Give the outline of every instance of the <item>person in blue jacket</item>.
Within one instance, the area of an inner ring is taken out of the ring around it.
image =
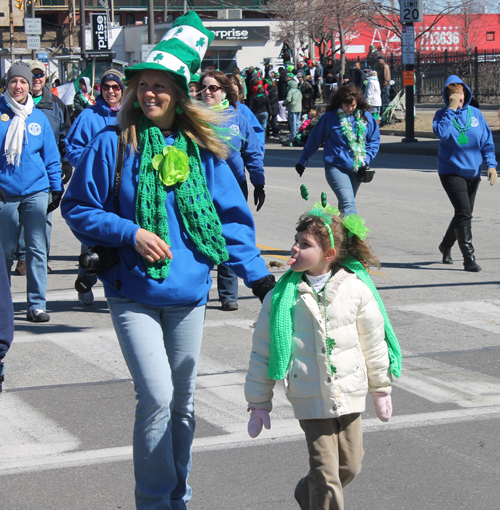
[[[321,117],[312,130],[296,166],[297,173],[302,176],[308,161],[323,143],[324,144],[323,157],[326,179],[338,199],[338,206],[343,215],[357,214],[355,199],[357,192],[362,181],[358,180],[358,170],[365,170],[378,153],[380,142],[380,134],[377,122],[369,112],[370,108],[362,92],[354,86],[348,85],[339,88],[337,92],[330,98],[326,111]]]
[[[9,281],[6,268],[4,264],[0,264],[0,344],[0,394],[2,391],[2,386],[4,379],[4,363],[3,361],[10,347],[13,340],[14,328],[14,316],[13,305]],[[6,205],[6,200],[2,190],[0,190],[0,200]],[[0,244],[0,260],[4,258],[2,247]]]
[[[457,239],[464,261],[464,271],[479,272],[481,268],[475,259],[472,241],[471,222],[475,198],[481,177],[481,163],[485,163],[487,167],[487,177],[491,186],[495,183],[497,176],[495,150],[492,133],[484,117],[478,108],[471,106],[472,92],[459,76],[451,75],[447,79],[443,88],[442,96],[446,106],[436,112],[433,122],[433,130],[440,142],[438,156],[438,172],[441,183],[454,209],[454,214],[439,248],[443,256],[443,263],[452,265],[451,248]]]
[[[259,140],[262,152],[262,154],[265,154],[265,144],[266,132],[255,115],[249,107],[242,102],[243,98],[244,86],[242,81],[234,74],[225,74],[232,86],[234,91],[237,95],[237,99],[235,103],[235,108],[247,118]]]
[[[35,322],[48,322],[50,317],[46,310],[47,266],[47,250],[46,215],[58,207],[62,197],[63,189],[59,151],[49,122],[45,114],[34,107],[33,99],[29,93],[32,83],[32,74],[28,66],[16,62],[8,71],[6,77],[6,90],[0,100],[0,186],[6,197],[6,204],[0,209],[0,243],[3,249],[5,262],[9,277],[16,245],[20,218],[24,226],[26,253],[27,299],[28,305],[27,320]]]
[[[75,167],[84,150],[94,136],[107,126],[116,123],[118,113],[120,109],[124,90],[123,75],[115,69],[106,70],[100,80],[101,93],[96,100],[96,104],[84,109],[75,121],[66,139],[66,155],[71,164]],[[79,266],[77,279],[75,283],[79,301],[84,305],[91,305],[94,300],[92,288],[97,283],[97,276],[89,274]],[[81,253],[85,253],[89,250],[86,245],[81,245]]]
[[[194,391],[208,295],[211,285],[210,272],[214,265],[224,262],[261,298],[274,286],[274,277],[270,275],[255,243],[255,227],[251,213],[231,170],[225,162],[228,147],[213,128],[213,111],[188,95],[190,76],[198,70],[207,47],[215,35],[204,28],[197,14],[190,10],[186,15],[179,17],[144,62],[125,69],[126,89],[119,117],[120,134],[110,125],[90,142],[80,158],[62,205],[63,216],[78,239],[85,245],[100,245],[113,262],[98,275],[103,284],[110,312],[120,345],[134,381],[137,403],[133,442],[136,507],[142,510],[186,509],[192,493],[187,481],[191,466],[191,451],[195,425],[194,412]],[[114,199],[115,168],[120,138],[125,150],[118,200]],[[193,41],[198,42],[198,51],[192,51]]]
[[[226,161],[234,174],[246,199],[248,198],[248,188],[245,168],[248,172],[250,180],[254,187],[254,203],[258,212],[263,205],[265,200],[264,184],[265,184],[263,155],[257,137],[252,127],[246,118],[236,106],[237,96],[229,79],[220,71],[205,71],[201,79],[201,94],[204,102],[214,110],[221,113],[223,117],[223,126],[227,131],[229,155]],[[238,281],[237,277],[230,267],[223,264],[218,266],[218,289],[222,310],[227,311],[233,311],[238,309]]]

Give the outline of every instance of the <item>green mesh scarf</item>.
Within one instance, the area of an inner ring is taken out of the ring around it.
[[[297,289],[304,272],[295,272],[290,269],[280,279],[274,288],[271,306],[270,327],[270,357],[267,375],[274,380],[280,380],[284,378],[290,362],[293,331],[294,312]],[[385,331],[385,340],[387,344],[390,362],[390,370],[395,377],[400,377],[401,372],[402,358],[400,347],[386,311],[382,301],[374,284],[361,262],[350,255],[342,264],[342,265],[356,274],[359,279],[365,283],[372,292],[384,319]]]
[[[217,265],[228,260],[229,256],[222,233],[222,226],[209,192],[203,170],[198,146],[182,132],[178,132],[175,139],[174,147],[185,153],[189,160],[189,174],[185,182],[178,182],[173,186],[176,200],[185,228],[198,251]],[[159,173],[153,168],[152,161],[155,155],[162,154],[166,145],[161,130],[142,114],[138,122],[138,134],[141,151],[141,157],[136,205],[136,221],[140,227],[156,234],[169,245],[168,226],[166,205],[167,187],[161,182]],[[148,275],[154,279],[163,279],[168,277],[170,266],[170,259],[153,263],[144,259]]]

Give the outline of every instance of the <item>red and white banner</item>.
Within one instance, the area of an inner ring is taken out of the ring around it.
[[[423,23],[414,23],[416,40],[415,49],[424,53],[444,52],[444,50],[462,52],[470,48],[478,47],[478,51],[500,49],[500,14],[477,14],[461,15],[455,14],[443,17],[426,33],[419,37],[435,20],[435,16],[423,15]],[[377,28],[361,22],[355,29],[346,33],[346,54],[347,58],[365,57],[369,50],[370,45],[374,45],[383,55],[388,56],[392,53],[396,56],[401,55],[401,38],[389,28]],[[336,58],[340,58],[340,54],[336,53]],[[336,41],[337,46],[340,41]]]

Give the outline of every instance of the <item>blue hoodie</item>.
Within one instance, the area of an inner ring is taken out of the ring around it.
[[[323,159],[325,166],[331,166],[345,170],[352,170],[354,163],[348,140],[341,132],[340,121],[336,111],[328,111],[323,114],[315,125],[310,134],[299,161],[300,164],[307,166],[308,161],[324,142]],[[366,154],[365,163],[370,164],[377,154],[380,146],[380,134],[377,122],[369,112],[365,112],[365,119],[367,122],[367,129],[365,135],[366,144],[365,146]],[[349,116],[349,122],[354,123],[354,116]]]
[[[38,192],[59,191],[63,191],[60,157],[59,152],[52,129],[46,115],[42,111],[35,108],[26,120],[26,128],[21,157],[19,166],[8,165],[5,153],[5,142],[7,131],[15,114],[2,96],[0,102],[0,138],[1,142],[0,151],[0,187],[4,192],[6,196],[24,196]]]
[[[227,116],[227,119],[223,122],[222,127],[231,129],[235,134],[231,136],[227,143],[230,149],[229,155],[226,161],[231,169],[239,184],[246,181],[245,167],[249,173],[251,183],[255,186],[265,184],[263,155],[259,141],[255,132],[243,113],[230,106],[220,114]]]
[[[112,111],[100,95],[96,100],[96,104],[83,110],[73,124],[66,138],[66,156],[71,165],[75,167],[81,154],[92,139],[97,133],[107,126],[115,123],[118,112]]]
[[[237,110],[241,112],[247,119],[250,123],[254,130],[259,140],[263,155],[265,152],[265,131],[253,112],[247,105],[237,102]]]
[[[140,154],[126,152],[119,198],[120,212],[116,213],[113,206],[113,186],[118,139],[117,131],[110,125],[93,139],[81,156],[61,205],[62,215],[79,241],[86,246],[99,245],[118,248],[119,263],[97,276],[104,284],[106,296],[122,297],[151,306],[198,306],[206,303],[211,285],[210,271],[214,264],[198,251],[187,233],[175,199],[174,187],[167,187],[166,205],[168,218],[170,249],[173,256],[168,277],[163,280],[154,280],[147,275],[143,257],[135,250],[136,234],[139,227],[136,222],[136,200]],[[249,286],[270,273],[255,244],[255,228],[251,213],[231,171],[225,162],[219,160],[210,152],[200,149],[201,157],[209,191],[222,225],[223,234],[230,257],[226,264]],[[116,290],[113,285],[117,279],[122,283],[120,289]],[[165,140],[167,145],[172,145],[175,137],[171,136]]]
[[[447,106],[437,111],[433,121],[433,131],[440,141],[438,157],[438,174],[455,174],[467,179],[479,178],[481,162],[485,162],[488,168],[497,168],[495,153],[495,148],[491,131],[485,119],[480,110],[470,105],[472,94],[468,86],[457,76],[452,75],[446,80],[442,93],[443,101]],[[445,94],[446,86],[451,83],[458,83],[463,85],[465,98],[463,107],[455,111],[448,108],[449,102]],[[458,130],[453,124],[454,118],[460,127],[464,127],[467,123],[468,107],[471,112],[471,126],[465,134],[468,139],[468,144],[460,145],[457,140],[460,134]]]

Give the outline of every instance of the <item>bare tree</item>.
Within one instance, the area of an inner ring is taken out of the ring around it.
[[[389,30],[401,38],[402,34],[402,26],[400,22],[400,12],[399,3],[394,0],[366,0],[362,13],[362,19],[371,26]],[[423,5],[423,12],[433,16],[432,21],[426,24],[425,28],[421,31],[415,33],[415,40],[422,38],[428,38],[434,26],[440,22],[442,18],[450,14],[460,12],[461,9],[466,8],[478,0],[459,0],[455,2],[444,5],[431,0],[424,0]]]
[[[298,44],[301,39],[308,33],[307,28],[308,18],[310,14],[310,7],[309,9],[310,0],[270,0],[268,6],[274,17],[278,22],[277,38],[293,49],[294,64],[298,60],[297,56]]]
[[[328,53],[327,48],[330,43],[332,55],[340,51],[341,68],[340,75],[342,81],[345,70],[346,35],[360,19],[361,10],[360,6],[361,0],[271,0],[269,7],[279,22],[279,38],[296,49],[298,41],[306,36],[311,38],[320,49],[320,55],[324,56]],[[337,49],[337,39],[339,44]]]
[[[481,23],[481,14],[484,10],[482,3],[473,0],[468,4],[463,6],[459,9],[458,28],[460,36],[460,43],[461,49],[469,53],[485,39],[485,28]]]

